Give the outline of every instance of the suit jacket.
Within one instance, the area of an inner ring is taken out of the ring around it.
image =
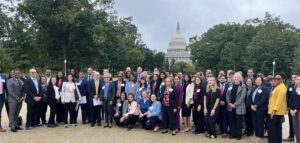
[[[76,85],[77,85],[80,92],[82,96],[88,96],[89,95],[89,91],[88,86],[89,88],[89,83],[87,79],[83,78],[85,79],[81,80],[81,83],[79,79],[76,80]]]
[[[25,89],[26,97],[25,101],[28,102],[35,102],[34,99],[34,97],[41,97],[41,93],[42,89],[40,82],[38,80],[38,84],[39,94],[38,91],[37,92],[36,88],[32,79],[31,78],[30,76],[26,81],[25,84]]]
[[[177,110],[177,101],[178,101],[177,97],[178,99],[176,87],[174,86],[171,87],[172,91],[170,92],[169,99],[169,107],[170,107],[174,109],[176,108]],[[163,87],[162,85],[161,91],[159,92],[160,94],[159,99],[161,102],[163,106],[164,91],[165,93],[166,88],[165,84]]]
[[[194,92],[194,93],[193,97],[194,107],[197,108],[199,104],[202,108],[203,106],[204,98],[205,92],[206,94],[205,88],[201,86],[197,88],[196,85],[194,90],[197,90],[195,91]]]
[[[88,101],[89,99],[90,103],[94,103],[92,102],[94,97],[96,94],[96,89],[95,80],[93,79],[89,81],[89,92]],[[98,96],[99,98],[102,90],[102,82],[99,78],[98,89],[98,94],[97,94]]]
[[[154,81],[151,81],[150,84],[150,88],[151,94],[153,94],[157,95],[159,90],[160,85],[160,81],[158,80],[156,84],[154,92],[152,90],[154,85]]]
[[[291,101],[291,97],[293,93],[293,91],[294,91],[296,86],[295,86],[294,82],[293,84],[289,84],[288,86],[287,93],[287,107],[290,108]]]
[[[128,109],[128,100],[126,100],[123,102],[122,113],[120,116],[122,117],[126,114],[124,113],[127,113]],[[116,102],[116,106],[115,109],[117,113],[119,110],[119,102],[121,105],[121,101],[119,98]]]
[[[224,95],[220,94],[220,100],[225,102],[226,104],[226,95],[229,85],[229,83],[224,83],[224,87],[225,85],[223,94]],[[221,85],[219,82],[218,86],[221,92]]]
[[[7,87],[9,94],[8,98],[8,102],[19,102],[17,101],[19,98],[23,98],[25,95],[24,82],[20,79],[17,80],[16,78],[12,78],[7,81]]]
[[[256,93],[254,101],[253,100],[253,96],[254,96],[253,94],[256,89],[257,88],[253,88],[250,95],[250,103],[251,105],[255,105],[257,106],[257,110],[263,110],[267,111],[268,105],[268,100],[270,92],[270,89],[266,87],[262,88],[264,89],[258,89],[258,91]]]
[[[240,84],[242,85],[239,85],[238,90],[237,88],[236,100],[234,104],[236,105],[236,114],[241,115],[245,115],[246,111],[245,99],[246,95],[246,86],[244,84]],[[231,84],[226,93],[226,102],[229,103],[231,102],[231,92],[233,84]],[[232,108],[228,106],[227,105],[227,110],[230,111],[232,111]]]
[[[268,114],[272,114],[273,111],[277,111],[275,113],[275,115],[283,115],[287,114],[287,102],[286,97],[287,89],[283,82],[282,84],[277,85],[273,90],[269,99],[268,110]]]
[[[109,88],[108,91],[107,100],[112,101],[114,101],[115,95],[115,90],[114,83],[112,82],[110,82],[108,88]],[[103,100],[101,101],[105,100],[104,96],[105,86],[105,82],[102,86],[102,89],[100,95],[100,100]]]
[[[53,87],[49,85],[47,87],[47,102],[50,103],[56,103],[57,101],[55,95],[56,93],[54,87]]]
[[[194,87],[194,83],[191,83],[187,85],[186,90],[187,91],[183,91],[187,93],[186,94],[185,99],[182,99],[185,101],[182,101],[186,103],[184,104],[188,104],[189,100],[192,99],[193,99]],[[190,104],[193,104],[193,100],[191,100]]]
[[[2,97],[0,94],[0,98],[3,98],[3,102],[7,93],[7,84],[6,86],[7,82],[7,79],[5,75],[0,73],[0,76],[2,81],[1,80],[0,83],[1,81],[3,85],[3,92]]]
[[[125,92],[125,88],[126,82],[123,80],[121,84],[121,93],[124,92]],[[114,84],[115,90],[115,94],[117,94],[118,86],[118,80],[117,80],[113,82]],[[117,95],[114,96],[117,97]]]

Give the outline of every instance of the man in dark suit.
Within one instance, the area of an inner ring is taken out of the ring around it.
[[[90,117],[91,127],[95,127],[94,126],[97,121],[97,125],[100,126],[101,126],[100,106],[101,105],[95,105],[94,102],[95,104],[94,100],[99,100],[99,98],[101,91],[102,83],[100,79],[100,75],[99,72],[95,72],[94,77],[94,79],[90,80],[89,83],[89,94],[88,98],[89,102],[89,107]]]
[[[226,97],[226,93],[228,88],[228,84],[226,83],[226,79],[225,75],[220,75],[218,78],[219,83],[218,87],[219,86],[221,93],[220,106],[220,110],[218,120],[218,122],[220,126],[220,130],[222,134],[222,138],[226,138],[228,135],[227,136],[228,130],[227,132],[228,126],[228,121],[227,108]]]
[[[26,126],[26,130],[29,130],[33,128],[31,127],[37,127],[39,124],[39,104],[41,100],[41,94],[42,88],[40,83],[37,78],[37,72],[35,68],[31,68],[29,71],[29,73],[30,77],[26,80],[25,85],[25,89],[26,97],[25,101],[27,104],[27,117]]]
[[[136,74],[134,75],[137,82],[138,84],[141,79],[143,70],[140,66],[139,68],[138,66]]]
[[[288,86],[287,93],[287,105],[289,109],[290,107],[290,101],[291,103],[290,99],[291,95],[295,89],[296,88],[295,81],[296,77],[300,74],[298,73],[293,73],[291,77],[292,81]],[[289,111],[288,115],[289,121],[289,134],[288,138],[287,138],[282,141],[289,142],[294,142],[294,131],[293,126],[292,117]]]
[[[76,79],[76,85],[77,85],[79,90],[82,97],[81,99],[85,98],[86,100],[87,101],[88,99],[88,90],[87,88],[88,84],[87,86],[88,82],[86,78],[85,80],[85,76],[84,72],[80,71],[79,73],[79,77],[80,78]],[[89,111],[88,103],[86,102],[87,103],[82,103],[80,104],[82,116],[82,123],[85,124],[88,122],[89,122],[89,114],[88,109]],[[77,109],[76,118],[77,119],[79,109],[78,111]]]
[[[3,129],[1,123],[1,119],[2,109],[5,102],[5,97],[7,92],[6,81],[7,80],[5,75],[2,73],[1,72],[1,71],[2,70],[0,66],[0,132],[4,132],[7,131]]]
[[[115,91],[116,91],[115,99],[114,103],[116,103],[116,102],[120,97],[121,93],[125,91],[125,86],[126,82],[124,80],[124,74],[123,72],[119,72],[118,76],[118,80],[117,80],[113,82],[115,87]]]
[[[8,101],[10,111],[9,114],[9,125],[11,129],[12,132],[17,132],[17,130],[21,130],[23,128],[20,128],[18,124],[19,122],[19,114],[22,107],[22,103],[24,99],[25,94],[24,87],[24,83],[22,79],[20,78],[20,74],[21,74],[19,69],[15,69],[14,72],[14,77],[8,80],[7,84],[7,88],[9,92]]]

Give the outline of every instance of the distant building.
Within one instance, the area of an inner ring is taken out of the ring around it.
[[[174,63],[179,62],[191,63],[190,56],[191,58],[190,50],[187,49],[187,42],[186,42],[184,37],[183,36],[180,32],[180,27],[178,22],[177,24],[176,32],[175,34],[171,39],[169,43],[169,49],[168,47],[167,52],[165,58],[169,63],[169,64],[173,64],[172,63],[173,58],[175,61],[176,62]]]

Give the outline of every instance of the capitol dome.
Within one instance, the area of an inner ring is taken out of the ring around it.
[[[176,33],[171,39],[169,43],[169,48],[172,49],[185,49],[187,44],[184,37],[180,32],[179,22],[178,24],[177,22]]]
[[[191,58],[190,51],[185,47],[187,46],[187,42],[186,42],[184,37],[180,32],[180,28],[179,23],[177,23],[176,32],[174,36],[171,39],[169,43],[169,49],[168,47],[166,55],[165,57],[167,61],[167,62],[172,63],[173,59],[176,62],[180,62],[191,63],[190,56]]]

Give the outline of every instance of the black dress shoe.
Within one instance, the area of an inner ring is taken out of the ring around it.
[[[96,125],[92,124],[91,123],[91,127],[94,127]]]
[[[22,130],[24,129],[20,127],[16,127],[17,130]]]
[[[17,129],[11,129],[11,132],[17,132]]]
[[[100,128],[101,124],[102,123],[97,123],[97,127],[98,125]]]

